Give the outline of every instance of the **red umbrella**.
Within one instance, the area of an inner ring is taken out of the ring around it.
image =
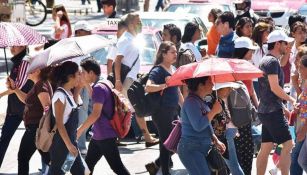
[[[167,82],[167,86],[176,86],[184,84],[184,80],[192,78],[202,77],[207,76],[211,76],[214,83],[230,82],[233,81],[248,80],[259,77],[263,76],[263,72],[249,62],[245,60],[239,59],[217,58],[211,58],[201,62],[195,63],[190,64],[179,67],[176,71]]]

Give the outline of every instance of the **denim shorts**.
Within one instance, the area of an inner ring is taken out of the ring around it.
[[[260,120],[262,123],[262,143],[267,142],[271,142],[279,144],[281,144],[287,141],[292,139],[289,129],[288,121],[285,118],[282,110],[278,110],[278,111],[263,114],[259,113],[258,116]]]

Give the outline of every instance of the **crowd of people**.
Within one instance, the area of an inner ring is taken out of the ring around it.
[[[201,49],[194,43],[201,38],[201,27],[193,22],[187,23],[183,32],[174,24],[165,24],[162,30],[162,41],[157,51],[154,66],[150,71],[145,88],[146,93],[153,93],[159,105],[151,117],[159,135],[159,139],[153,137],[148,130],[144,116],[132,115],[145,139],[145,146],[149,147],[159,144],[159,154],[157,159],[144,165],[150,175],[155,175],[161,167],[162,175],[169,175],[173,166],[172,157],[173,153],[163,146],[173,129],[172,121],[180,119],[182,127],[182,133],[178,146],[178,156],[190,175],[199,175],[210,174],[209,162],[205,159],[212,145],[216,145],[223,157],[230,173],[236,175],[252,175],[252,165],[255,152],[257,156],[256,169],[258,175],[265,175],[270,153],[278,145],[283,145],[276,169],[269,171],[273,175],[279,172],[284,175],[290,174],[299,175],[307,171],[307,116],[306,112],[307,96],[306,79],[307,81],[307,31],[305,17],[295,14],[289,18],[290,31],[276,26],[271,17],[259,18],[250,11],[250,0],[235,5],[238,11],[237,17],[231,12],[212,8],[207,19],[213,23],[207,35],[208,50]],[[36,150],[35,139],[40,120],[46,111],[52,110],[56,130],[49,153],[39,150],[44,168],[43,173],[54,175],[66,174],[62,168],[68,153],[76,157],[70,171],[73,175],[86,174],[88,168],[91,175],[98,161],[104,156],[114,173],[121,175],[131,174],[121,159],[118,147],[119,140],[107,117],[112,115],[114,107],[112,92],[109,88],[114,88],[120,92],[128,99],[127,92],[132,83],[137,80],[141,61],[139,48],[135,44],[134,40],[142,29],[142,23],[137,13],[129,13],[121,18],[118,23],[117,42],[110,46],[107,57],[107,73],[113,73],[115,78],[113,84],[105,80],[101,83],[101,67],[91,54],[27,73],[31,59],[28,55],[27,46],[16,46],[11,48],[13,66],[6,83],[7,89],[0,96],[8,95],[8,105],[6,117],[1,131],[0,146],[0,167],[11,139],[22,120],[26,129],[20,143],[18,155],[18,174],[29,174],[29,161]],[[185,81],[185,85],[169,87],[166,82],[180,66],[202,61],[211,57],[247,60],[263,71],[263,76],[257,79],[213,84],[211,77],[190,78]],[[60,5],[54,7],[52,15],[55,25],[51,41],[35,49],[47,48],[61,39],[91,35],[91,26],[85,21],[78,21],[72,29],[65,7]],[[231,94],[239,91],[247,97],[246,103],[253,107],[248,110],[258,109],[257,116],[247,124],[239,125],[234,121],[233,102],[230,98]],[[102,5],[107,17],[112,18],[116,17],[116,2],[107,0]],[[122,77],[121,71],[123,64],[131,69],[126,76]],[[93,133],[87,149],[86,143],[86,133],[90,129]],[[294,137],[290,133],[289,124],[295,127]],[[290,85],[289,95],[283,88],[286,83]],[[262,124],[260,131],[258,124]]]

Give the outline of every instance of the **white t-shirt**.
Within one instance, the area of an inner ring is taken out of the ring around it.
[[[189,42],[188,43],[184,43],[182,47],[182,48],[186,49],[190,49],[194,55],[197,62],[201,61],[202,60],[202,56],[199,50],[198,49],[193,43]]]
[[[259,65],[261,60],[268,52],[268,46],[269,45],[265,44],[262,46],[262,50],[261,50],[260,46],[257,50],[256,49],[253,55],[252,56],[252,62],[255,66],[259,68]],[[263,50],[263,52],[261,51]]]
[[[119,39],[119,40],[116,46],[117,48],[117,54],[115,55],[120,55],[124,57],[122,60],[122,63],[130,67],[130,69],[133,63],[137,58],[140,52],[139,51],[139,47],[138,49],[137,44],[141,44],[135,41],[136,38],[130,33],[129,32],[125,32]],[[127,77],[131,78],[134,80],[138,79],[137,78],[137,74],[139,73],[140,67],[140,55],[139,57],[135,64],[132,68],[130,72],[128,73]]]
[[[71,106],[69,102],[66,98],[67,98],[65,94],[64,93],[60,91],[56,91],[53,96],[52,99],[52,109],[54,111],[52,111],[55,118],[55,112],[54,105],[57,100],[60,100],[64,105],[65,103],[65,107],[63,117],[63,123],[65,124],[67,121],[72,110],[72,109],[77,107],[77,105],[74,100],[73,96],[68,93],[65,89],[61,88],[62,89],[68,94],[68,96],[73,104],[73,106]]]
[[[68,38],[69,28],[68,30],[68,25],[67,24],[63,24],[62,26],[61,24],[61,29],[65,30],[61,33],[60,38],[61,39]],[[53,38],[51,39],[59,40],[55,38],[55,29],[53,29],[51,37]]]
[[[116,44],[111,44],[113,45],[109,46],[108,51],[108,53],[106,57],[108,60],[112,60],[114,62],[116,57],[117,51],[117,49]]]
[[[291,49],[290,58],[289,57],[289,62],[291,65],[291,72],[290,70],[291,76],[292,76],[296,74],[296,68],[294,63],[296,59],[296,54],[297,56],[298,51],[296,47],[296,43],[294,43]]]

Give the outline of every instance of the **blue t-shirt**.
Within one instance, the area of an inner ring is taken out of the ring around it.
[[[161,105],[168,107],[176,107],[178,106],[179,98],[178,91],[178,87],[167,87],[163,92],[161,98]],[[153,68],[149,74],[149,75],[148,79],[154,82],[154,84],[162,84],[166,83],[165,78],[169,76],[171,76],[171,74],[162,67],[160,66],[156,66],[158,67]],[[155,93],[158,95],[161,93],[159,92]]]
[[[195,94],[189,94],[186,98],[184,102],[181,110],[182,124],[182,137],[185,138],[195,140],[203,140],[206,138],[211,138],[213,132],[212,129],[211,125],[207,116],[207,113],[211,110],[205,102],[200,100],[198,96],[197,98]]]
[[[232,32],[227,35],[221,37],[217,48],[217,56],[221,58],[233,58],[233,54],[235,49],[234,41],[239,37],[234,33],[236,32]]]
[[[109,120],[104,116],[104,112],[107,115],[112,115],[114,107],[112,92],[105,85],[101,83],[97,83],[97,84],[93,86],[92,100],[93,104],[98,103],[99,103],[103,105],[102,110],[100,116],[97,121],[93,124],[93,130],[92,128],[93,134],[93,139],[96,140],[103,140],[105,139],[117,137],[117,135],[115,131],[112,127]]]
[[[281,99],[272,92],[270,86],[268,78],[268,75],[278,75],[279,85],[282,89],[284,85],[284,74],[279,62],[277,58],[274,57],[269,55],[267,55],[262,58],[259,67],[264,73],[264,76],[259,78],[258,80],[259,84],[259,89],[261,89],[261,91],[259,91],[259,97],[260,101],[258,109],[259,114],[260,113],[269,113],[277,111],[283,109],[282,99]]]

